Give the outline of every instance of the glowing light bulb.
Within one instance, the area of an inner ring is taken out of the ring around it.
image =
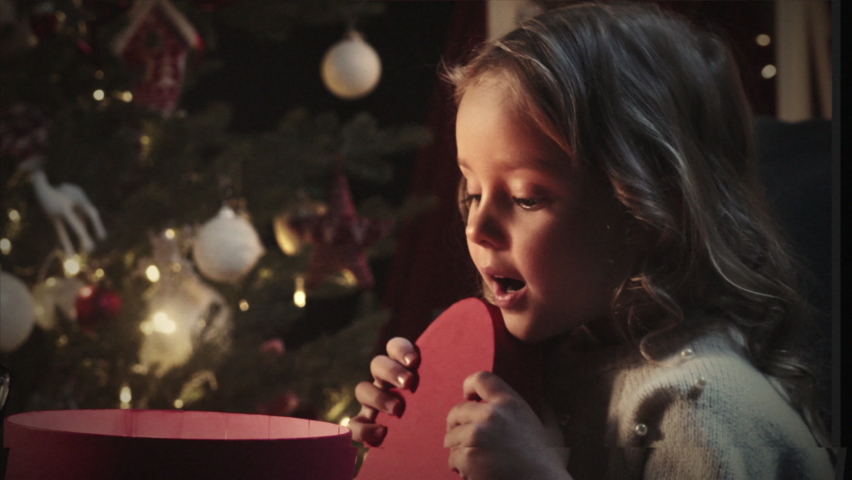
[[[0,238],[0,252],[2,252],[2,254],[7,255],[10,253],[12,247],[11,242],[10,240],[6,238],[2,238],[1,240]]]
[[[75,255],[74,257],[66,259],[63,263],[64,268],[66,276],[73,276],[79,273],[81,268],[79,256]]]
[[[165,312],[157,312],[153,317],[153,330],[161,333],[170,334],[175,333],[177,325],[173,320],[171,320]]]
[[[124,385],[121,387],[120,394],[120,401],[123,403],[129,403],[132,399],[132,394],[131,390],[128,385]]]
[[[340,425],[346,427],[349,425],[350,421],[350,417],[345,417],[340,421]]]
[[[127,91],[121,93],[121,99],[124,101],[129,103],[133,100],[133,96],[131,92]]]
[[[100,101],[104,99],[105,98],[105,94],[103,90],[99,89],[98,89],[93,92],[93,98],[98,101]]]
[[[765,34],[761,34],[756,37],[756,43],[761,46],[768,46],[771,42],[771,38],[769,35]]]
[[[160,280],[160,272],[156,265],[149,265],[145,271],[147,279],[153,283]]]
[[[49,277],[45,282],[45,283],[48,287],[52,287],[56,285],[56,278],[54,277]]]
[[[83,286],[85,287],[81,288],[78,294],[81,298],[87,298],[91,297],[94,292],[94,289],[90,286]]]
[[[296,287],[293,298],[294,303],[297,307],[302,308],[306,305],[306,295],[304,287],[304,279],[301,275],[296,278]]]
[[[174,239],[176,235],[175,231],[173,229],[169,228],[164,231],[164,234],[167,239]],[[151,141],[150,140],[147,136],[142,137],[146,139],[147,140],[142,142],[142,143],[147,144]]]
[[[21,217],[19,212],[15,209],[11,209],[8,213],[8,216],[11,221],[16,222],[20,221]]]
[[[103,269],[102,268],[98,268],[94,273],[96,278],[100,279],[104,277],[105,273]]]
[[[776,75],[777,71],[776,67],[774,65],[768,64],[770,65],[767,65],[762,69],[761,74],[764,78],[768,79],[773,77]]]
[[[240,300],[239,305],[240,310],[243,311],[247,311],[249,308],[249,304],[246,300],[242,299],[244,300]]]
[[[180,409],[184,406],[184,404],[183,400],[179,399],[176,399],[174,402],[174,407]]]
[[[153,334],[154,330],[154,327],[153,322],[149,321],[145,321],[141,323],[140,324],[140,329],[145,335],[149,335]]]

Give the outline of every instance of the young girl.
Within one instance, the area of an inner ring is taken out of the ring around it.
[[[768,214],[759,187],[750,113],[731,54],[720,40],[650,6],[582,4],[545,13],[483,48],[472,61],[449,72],[458,97],[457,134],[458,161],[463,177],[460,194],[470,255],[482,278],[485,297],[500,308],[509,331],[522,341],[540,343],[546,350],[546,409],[540,419],[523,399],[497,376],[481,371],[461,385],[466,398],[481,397],[485,402],[464,401],[447,414],[449,467],[469,479],[695,479],[834,478],[828,443],[813,403],[813,375],[791,352],[796,329],[807,317],[807,306],[795,291],[793,262]],[[378,446],[387,430],[374,422],[377,410],[399,415],[402,400],[386,388],[411,386],[419,359],[411,342],[397,337],[388,343],[388,356],[377,356],[370,367],[376,382],[362,382],[355,392],[364,409],[350,424],[355,439]]]

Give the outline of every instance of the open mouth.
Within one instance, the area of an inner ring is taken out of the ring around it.
[[[499,290],[508,294],[523,289],[526,285],[526,283],[520,280],[515,279],[506,277],[492,276],[499,286]]]

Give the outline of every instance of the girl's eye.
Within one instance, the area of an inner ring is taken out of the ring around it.
[[[535,210],[542,207],[545,202],[543,198],[519,198],[515,197],[513,199],[516,204],[520,207],[526,210]]]
[[[479,194],[469,194],[460,202],[463,204],[468,206],[475,201],[477,201],[477,202],[481,199],[481,195]]]

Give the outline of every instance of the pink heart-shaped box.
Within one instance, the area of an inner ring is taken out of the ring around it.
[[[294,418],[217,412],[144,410],[61,410],[20,413],[5,419],[4,445],[10,448],[6,476],[11,480],[182,480],[186,479],[259,480],[299,479],[304,480],[349,480],[353,477],[357,450],[352,446],[350,430],[337,424]]]

